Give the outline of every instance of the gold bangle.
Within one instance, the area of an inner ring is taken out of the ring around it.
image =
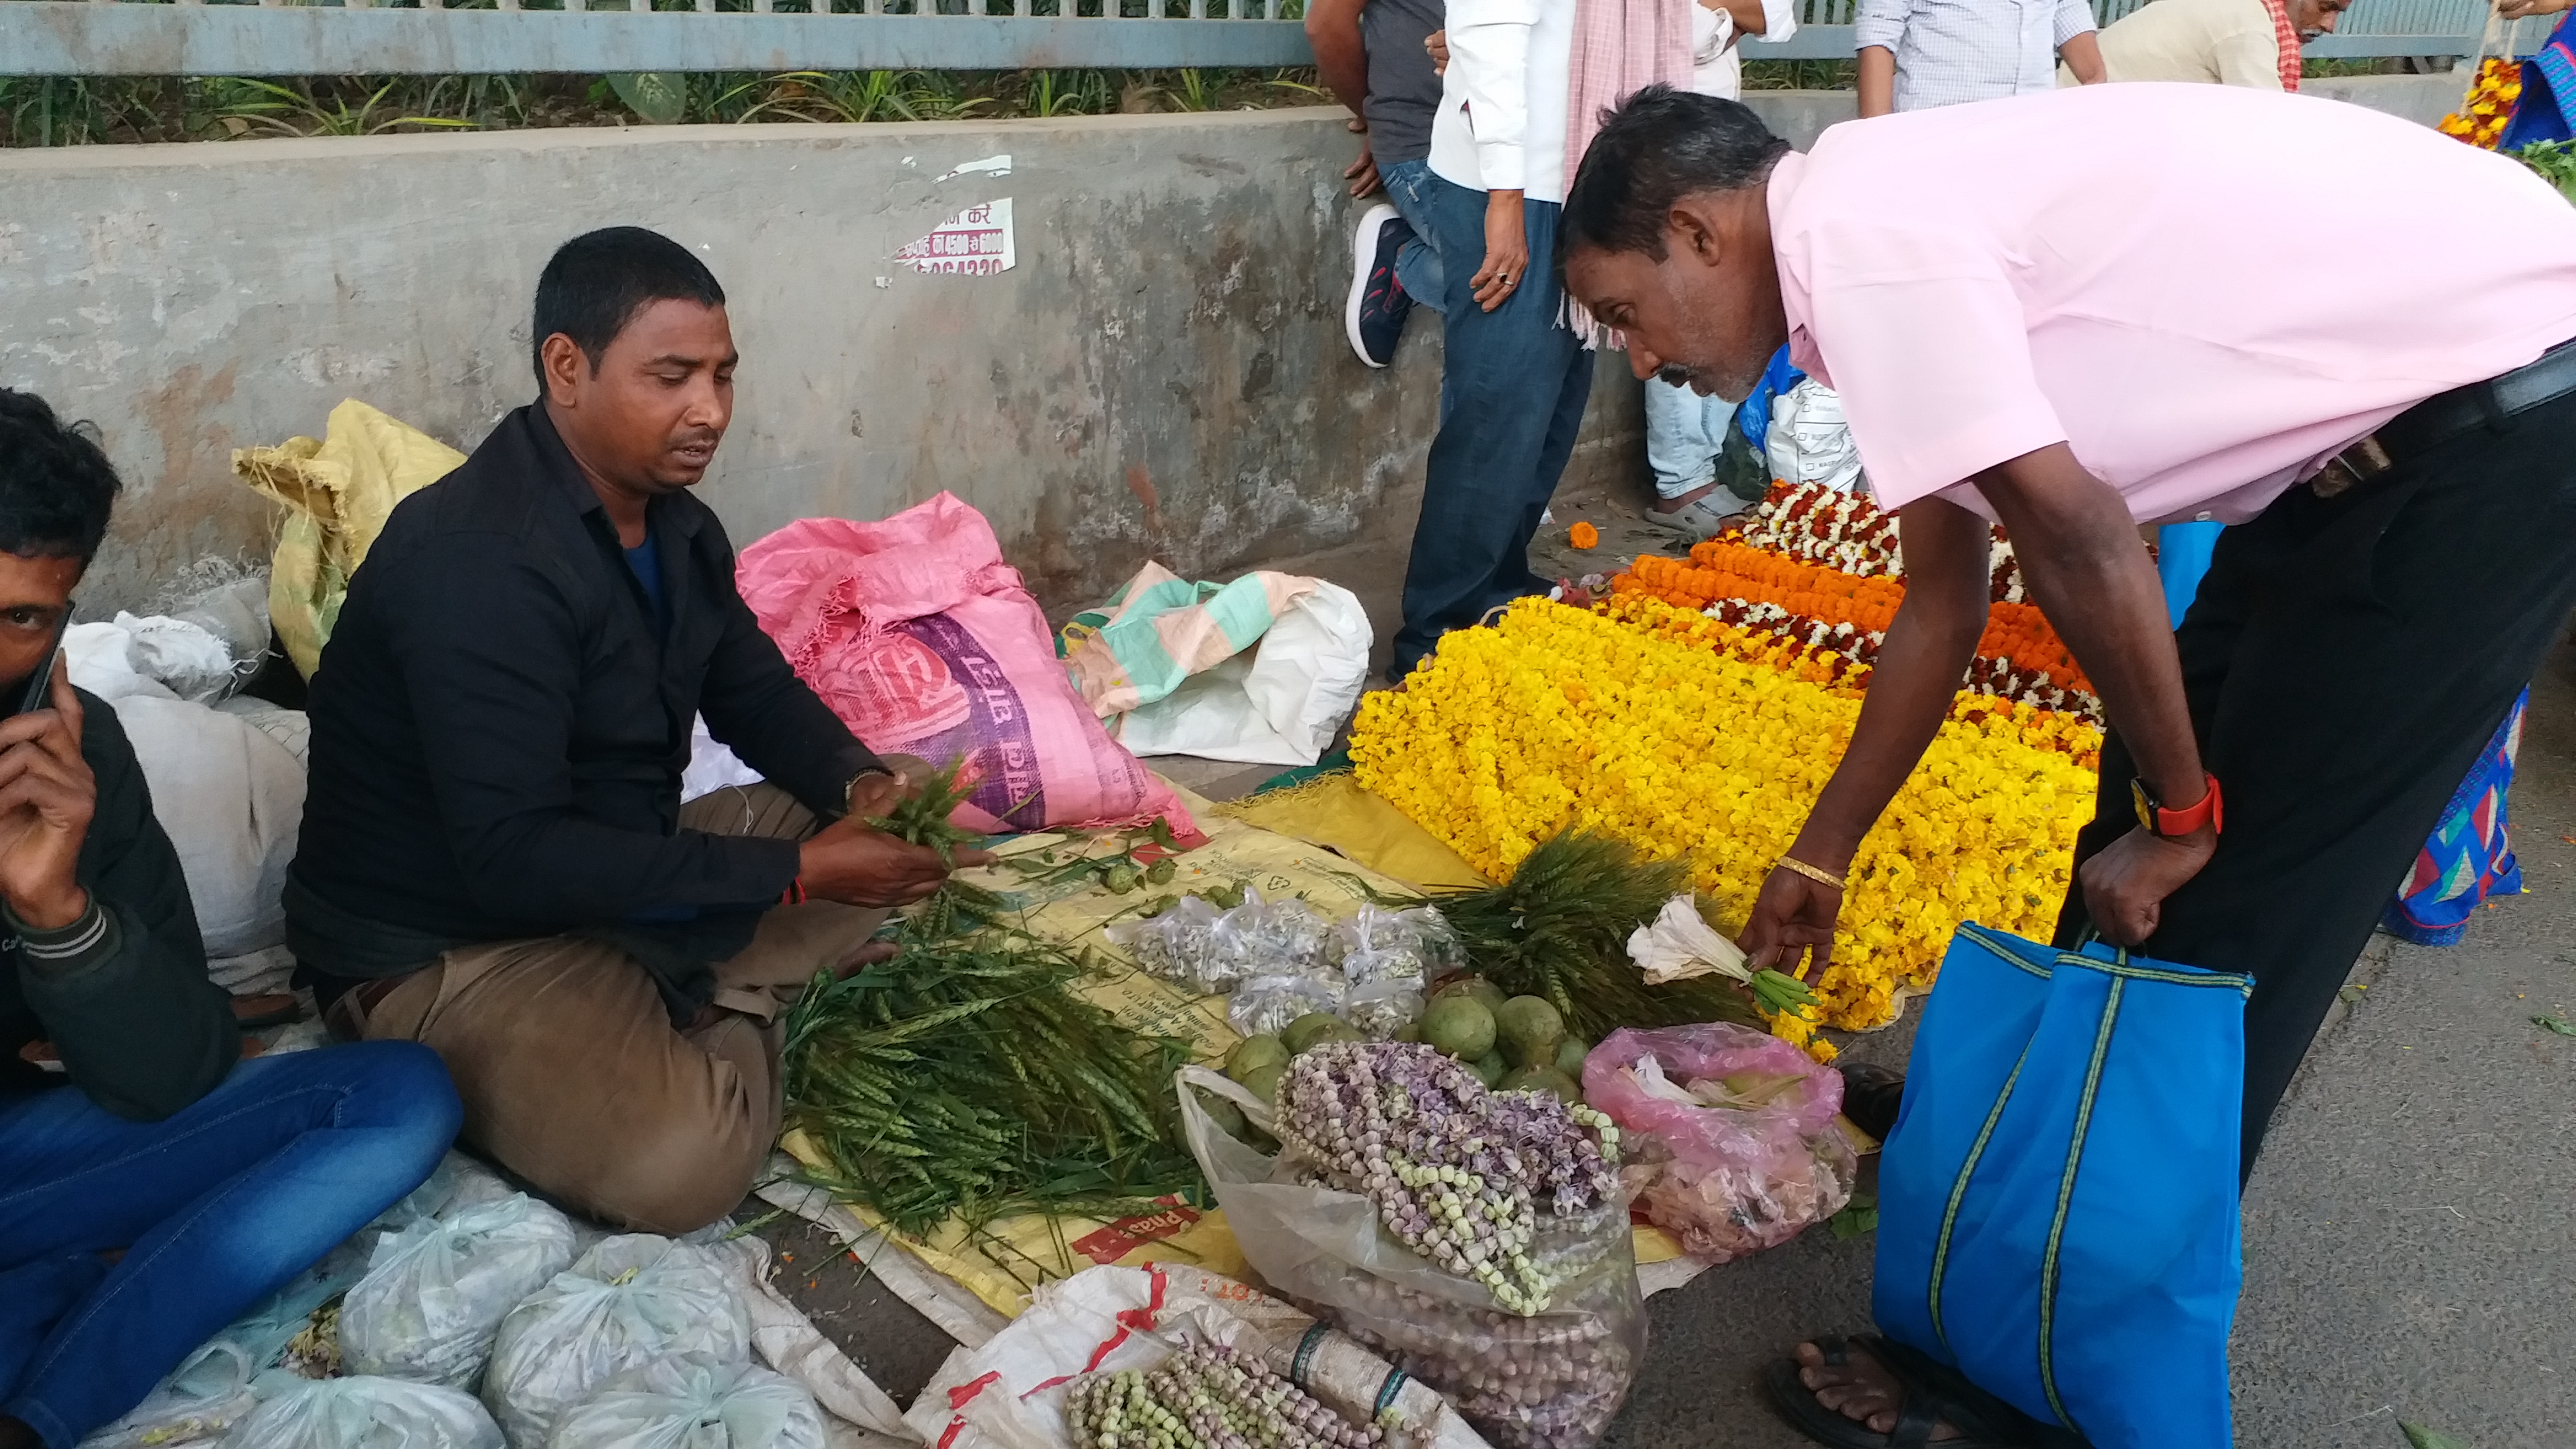
[[[1847,891],[1846,879],[1785,855],[1776,860],[1776,868],[1785,869],[1819,883],[1830,886],[1839,891]]]

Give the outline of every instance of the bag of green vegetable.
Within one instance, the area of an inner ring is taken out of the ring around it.
[[[1543,1092],[1490,1092],[1470,1067],[1417,1044],[1334,1044],[1320,1045],[1291,1062],[1278,1085],[1276,1106],[1200,1068],[1180,1072],[1182,1113],[1191,1144],[1248,1261],[1266,1283],[1447,1396],[1472,1425],[1502,1449],[1587,1449],[1605,1432],[1629,1389],[1645,1346],[1646,1322],[1616,1170],[1619,1134],[1602,1116]],[[1285,1145],[1273,1157],[1222,1131],[1198,1093],[1226,1098]]]
[[[255,1386],[263,1402],[225,1437],[222,1449],[379,1449],[388,1445],[438,1446],[442,1449],[503,1449],[503,1437],[490,1414],[473,1396],[455,1388],[370,1376],[310,1380],[281,1369],[263,1374]]]
[[[684,1355],[658,1360],[607,1379],[587,1402],[565,1414],[546,1442],[546,1449],[826,1449],[825,1427],[812,1396],[800,1385],[778,1373],[748,1364],[722,1364]]]
[[[640,1234],[608,1237],[510,1311],[501,1322],[481,1393],[514,1449],[540,1449],[564,1413],[587,1400],[611,1377],[663,1357],[696,1354],[718,1363],[747,1363],[750,1351],[748,1315],[721,1264],[706,1250],[660,1237]]]
[[[1693,1256],[1715,1263],[1786,1242],[1814,1223],[1829,1219],[1848,1203],[1858,1166],[1855,1150],[1835,1121],[1841,1111],[1842,1078],[1801,1050],[1767,1034],[1720,1023],[1614,1033],[1593,1051],[1583,1067],[1585,1096],[1624,1130],[1631,1154],[1621,1176],[1654,1224],[1675,1234]]]
[[[449,1209],[443,1216],[422,1219],[377,1241],[367,1273],[343,1299],[339,1322],[343,1359],[349,1371],[471,1389],[482,1373],[504,1315],[571,1264],[575,1255],[575,1230],[563,1213],[522,1193],[497,1201]]]

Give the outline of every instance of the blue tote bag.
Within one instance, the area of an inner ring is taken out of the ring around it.
[[[2097,944],[2069,954],[1968,924],[1954,936],[1914,1044],[1898,1121],[1882,1151],[1874,1311],[1879,1330],[1951,1367],[2044,1425],[2065,1425],[2099,1449],[2223,1449],[2232,1441],[2226,1345],[2241,1281],[2238,1187],[2246,977],[2136,959]]]

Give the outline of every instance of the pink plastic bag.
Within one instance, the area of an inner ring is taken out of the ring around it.
[[[1583,1071],[1584,1097],[1628,1135],[1624,1181],[1652,1223],[1678,1235],[1692,1255],[1715,1263],[1786,1242],[1808,1226],[1840,1211],[1849,1199],[1858,1164],[1851,1142],[1835,1123],[1842,1106],[1842,1077],[1776,1037],[1723,1023],[1650,1030],[1616,1030],[1587,1056]]]
[[[745,600],[797,672],[861,739],[879,752],[905,752],[942,764],[963,755],[977,784],[955,818],[960,825],[989,832],[1122,823],[1160,815],[1186,843],[1198,832],[1172,791],[1109,737],[1066,679],[1044,617],[981,514],[946,492],[878,523],[818,517],[794,522],[741,551],[736,580]]]

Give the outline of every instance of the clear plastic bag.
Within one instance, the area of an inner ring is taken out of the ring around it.
[[[539,1449],[563,1413],[587,1400],[606,1379],[662,1358],[696,1353],[715,1363],[738,1364],[749,1360],[748,1314],[718,1260],[705,1250],[653,1235],[626,1235],[607,1238],[509,1312],[501,1322],[481,1393],[515,1449]]]
[[[1629,1390],[1645,1348],[1646,1324],[1626,1210],[1615,1201],[1573,1218],[1542,1214],[1528,1255],[1554,1283],[1549,1308],[1526,1318],[1501,1310],[1484,1284],[1438,1269],[1386,1232],[1370,1199],[1307,1182],[1295,1162],[1263,1154],[1217,1127],[1191,1091],[1178,1093],[1188,1138],[1250,1265],[1273,1290],[1301,1304],[1440,1392],[1498,1449],[1589,1449],[1607,1429]],[[1178,1080],[1235,1101],[1257,1127],[1272,1126],[1271,1106],[1213,1072],[1184,1067]]]
[[[137,1405],[112,1423],[97,1428],[81,1441],[82,1449],[150,1449],[154,1446],[215,1439],[258,1408],[255,1381],[311,1323],[313,1313],[364,1276],[371,1231],[362,1231],[255,1305],[211,1339],[197,1347]]]
[[[1220,950],[1215,928],[1226,913],[1202,897],[1191,895],[1183,897],[1160,916],[1119,922],[1106,928],[1103,936],[1112,944],[1128,952],[1144,972],[1210,994],[1225,992],[1242,979],[1246,961],[1238,954]]]
[[[1228,1022],[1242,1035],[1276,1035],[1297,1018],[1313,1013],[1340,1014],[1345,995],[1338,983],[1330,978],[1312,975],[1264,975],[1242,981],[1230,994],[1227,1005]]]
[[[572,1263],[575,1255],[575,1229],[561,1212],[522,1193],[498,1201],[462,1207],[385,1236],[378,1244],[366,1275],[347,1295],[340,1313],[340,1345],[348,1370],[469,1389],[482,1372],[503,1316]]]
[[[1630,1156],[1622,1180],[1653,1222],[1678,1236],[1692,1256],[1716,1263],[1788,1241],[1809,1226],[1831,1217],[1849,1201],[1858,1166],[1856,1152],[1836,1123],[1842,1100],[1841,1076],[1780,1039],[1732,1024],[1701,1024],[1653,1030],[1615,1031],[1588,1055],[1582,1072],[1586,1100],[1626,1132]]]
[[[1390,911],[1371,904],[1335,924],[1334,931],[1340,964],[1346,981],[1356,988],[1382,981],[1419,982],[1463,967],[1463,953],[1451,929],[1435,908],[1426,906]]]
[[[370,1376],[312,1380],[280,1371],[263,1375],[256,1386],[263,1402],[222,1440],[222,1449],[503,1449],[503,1435],[491,1416],[473,1396],[455,1388]]]
[[[563,1415],[547,1442],[547,1449],[826,1449],[822,1418],[811,1395],[790,1378],[750,1364],[719,1364],[693,1357],[663,1359],[611,1377],[587,1402]]]
[[[1244,904],[1228,912],[1222,928],[1232,934],[1231,951],[1247,963],[1250,972],[1267,975],[1321,975],[1333,968],[1333,923],[1303,899],[1292,897],[1266,902],[1255,891],[1247,890]]]
[[[1369,1040],[1382,1041],[1393,1039],[1401,1030],[1419,1021],[1427,1005],[1419,981],[1397,978],[1354,987],[1344,999],[1340,1015]]]

